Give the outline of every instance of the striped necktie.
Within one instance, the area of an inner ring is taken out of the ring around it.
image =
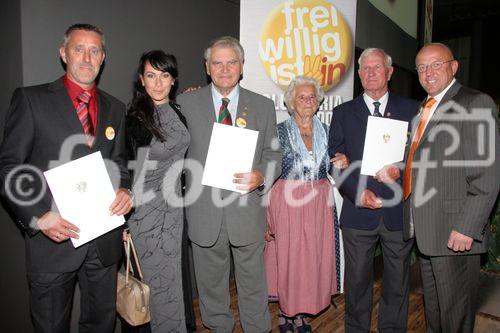
[[[231,115],[228,109],[228,105],[230,101],[228,98],[222,98],[222,104],[219,111],[218,119],[218,123],[219,123],[232,126],[232,120]]]
[[[82,126],[85,135],[87,139],[87,143],[90,148],[93,143],[94,139],[93,132],[93,128],[88,109],[88,105],[91,98],[91,94],[84,90],[77,97],[79,103],[77,107],[77,114]]]

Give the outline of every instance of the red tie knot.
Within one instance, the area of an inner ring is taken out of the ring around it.
[[[87,91],[83,90],[77,97],[79,101],[84,103],[88,104],[91,98],[91,94]]]

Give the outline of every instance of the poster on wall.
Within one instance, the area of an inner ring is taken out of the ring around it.
[[[245,65],[242,86],[271,98],[275,105],[279,123],[289,117],[284,102],[284,90],[296,75],[307,75],[316,78],[325,92],[325,99],[317,114],[321,121],[327,124],[331,122],[332,108],[353,98],[354,52],[356,9],[356,1],[346,0],[294,0],[290,1],[276,0],[257,1],[253,0],[240,0],[240,40],[245,50]]]

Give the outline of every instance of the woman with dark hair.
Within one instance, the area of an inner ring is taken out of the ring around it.
[[[140,59],[133,98],[128,107],[127,122],[127,133],[130,149],[130,159],[135,161],[133,194],[135,209],[128,221],[130,232],[134,241],[145,279],[151,290],[150,307],[151,317],[150,328],[151,332],[183,332],[194,330],[194,325],[190,282],[186,255],[187,241],[184,224],[181,177],[185,153],[189,145],[190,137],[178,105],[171,100],[177,80],[178,74],[176,58],[158,49],[143,54]]]

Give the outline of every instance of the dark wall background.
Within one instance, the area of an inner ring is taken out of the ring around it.
[[[4,123],[3,119],[6,107],[10,99],[11,94],[15,87],[22,85],[23,81],[22,76],[23,69],[22,62],[21,31],[20,6],[19,1],[15,0],[4,0],[0,6],[0,43],[3,47],[0,48],[0,70],[2,82],[0,92],[0,116],[2,117],[0,123],[0,143],[3,136],[3,129]]]
[[[1,315],[2,331],[32,332],[32,329],[28,313],[28,294],[24,262],[24,245],[20,231],[11,220],[4,209],[0,205],[0,252],[2,256],[2,267],[0,271],[0,291],[6,302],[2,307]],[[15,87],[22,85],[22,68],[21,26],[20,3],[16,0],[3,0],[0,6],[0,51],[0,68],[1,78],[0,101],[0,144],[3,138],[4,118],[11,94]]]
[[[500,2],[493,0],[441,0],[434,2],[434,13],[433,40],[444,42],[452,47],[455,57],[459,62],[458,79],[464,84],[487,93],[500,105],[500,83],[498,79],[500,72],[498,65],[497,41],[500,30]]]
[[[160,48],[177,56],[179,63],[180,81],[181,89],[191,84],[201,84],[205,82],[203,63],[203,50],[210,40],[221,35],[239,36],[239,5],[230,1],[218,0],[203,1],[189,0],[178,1],[172,0],[113,0],[101,1],[97,0],[81,1],[55,0],[21,0],[23,64],[23,85],[30,85],[50,81],[63,74],[59,59],[58,50],[62,41],[62,35],[68,26],[77,22],[88,22],[98,26],[105,32],[107,52],[105,66],[100,82],[100,87],[125,102],[129,100],[137,62],[142,52],[152,49]]]
[[[358,67],[357,60],[364,49],[372,47],[378,47],[383,49],[392,56],[394,72],[389,85],[392,91],[405,96],[416,98],[420,98],[420,88],[418,83],[418,79],[414,70],[414,59],[419,47],[417,40],[406,33],[396,24],[366,0],[357,1],[356,34],[355,43],[356,49],[355,56],[354,96],[359,95],[363,90],[357,73]]]

